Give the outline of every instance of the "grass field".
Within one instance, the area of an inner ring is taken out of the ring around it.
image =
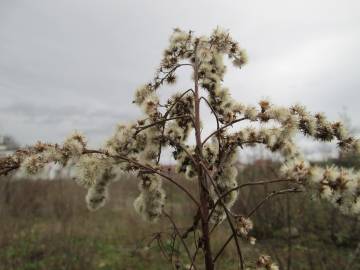
[[[71,269],[85,270],[100,269],[145,269],[149,270],[162,269],[173,269],[168,260],[162,256],[162,252],[168,252],[172,243],[170,239],[171,226],[164,220],[154,224],[144,223],[133,210],[132,203],[137,194],[137,180],[127,175],[112,185],[111,200],[105,207],[95,212],[88,212],[84,199],[86,191],[69,180],[45,181],[11,181],[1,178],[0,191],[0,270]],[[262,253],[270,254],[283,270],[287,268],[290,253],[291,269],[360,269],[360,261],[355,250],[360,239],[360,227],[357,219],[344,217],[327,205],[315,200],[306,194],[290,198],[282,197],[276,198],[262,208],[254,217],[254,234],[257,238],[257,243],[254,248],[242,241],[242,248],[246,258],[253,258]],[[168,196],[167,210],[179,224],[180,229],[186,229],[191,223],[195,210],[190,204],[171,187],[166,186]],[[235,207],[236,211],[246,211],[274,187],[262,187],[243,191],[239,202]],[[218,269],[236,269],[235,250],[231,245],[218,264]],[[260,177],[268,172],[262,167],[250,166],[242,172],[239,182]],[[216,252],[228,236],[228,229],[225,224],[214,230],[213,248]],[[173,263],[186,261],[185,253],[178,246],[174,254]],[[161,232],[162,250],[154,240],[150,246],[148,244],[156,232]],[[286,213],[290,214],[291,227]],[[289,213],[286,207],[290,206]],[[290,246],[291,253],[287,252]]]

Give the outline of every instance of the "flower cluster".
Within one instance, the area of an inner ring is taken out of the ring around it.
[[[86,200],[88,208],[93,211],[99,209],[99,208],[104,206],[108,199],[108,187],[110,182],[114,179],[115,175],[111,173],[111,168],[107,168],[105,167],[99,169],[104,171],[102,173],[96,180],[89,188],[86,196]]]
[[[248,240],[250,243],[250,244],[254,245],[256,241],[256,238],[249,236],[249,232],[253,229],[253,223],[251,219],[243,216],[238,216],[236,219],[236,231],[237,235],[243,238]]]
[[[256,263],[256,269],[259,270],[279,270],[279,266],[277,264],[273,263],[270,256],[266,255],[260,255]]]
[[[84,188],[89,188],[93,186],[102,178],[106,171],[110,169],[112,165],[111,160],[106,157],[100,154],[91,154],[87,155],[82,155],[76,164],[75,171],[75,181],[80,185],[86,187]]]
[[[238,195],[238,190],[231,190],[237,187],[237,177],[238,171],[236,167],[237,156],[237,152],[234,150],[230,151],[223,160],[223,166],[220,166],[220,169],[217,170],[217,174],[215,178],[215,183],[216,187],[211,187],[210,192],[211,196],[214,202],[217,203],[213,211],[210,221],[214,223],[221,223],[225,219],[226,215],[224,207],[229,209],[233,206],[237,199]]]
[[[236,228],[238,235],[244,236],[247,236],[249,232],[253,229],[253,223],[251,220],[251,219],[241,216],[240,215],[237,219],[236,225],[238,226]]]
[[[126,156],[144,164],[155,167],[159,153],[159,148],[161,131],[156,126],[152,126],[144,129],[141,128],[146,125],[154,123],[148,119],[139,121],[137,124],[127,125],[119,125],[115,133],[108,141],[106,145],[106,150],[113,155],[119,155]],[[140,193],[134,204],[135,208],[146,220],[153,221],[157,219],[161,215],[161,211],[165,200],[165,194],[162,188],[162,181],[156,176],[149,173],[151,172],[145,173],[141,170],[137,170],[139,173],[140,183],[139,187]],[[119,164],[123,170],[134,170],[135,168],[130,166],[130,168],[128,163]]]
[[[55,144],[51,144],[38,142],[35,146],[22,150],[18,151],[14,156],[10,157],[15,163],[19,164],[20,168],[25,174],[34,175],[40,172],[40,170],[44,168],[45,165],[52,162],[60,164],[64,166],[72,159],[77,161],[82,154],[86,146],[86,141],[84,137],[78,133],[74,133],[67,138],[62,146]]]
[[[147,84],[140,87],[135,93],[135,98],[134,103],[135,103],[141,107],[144,113],[152,117],[156,117],[158,113],[159,98],[154,90],[155,89],[151,87],[151,84]]]
[[[238,43],[232,39],[228,32],[228,31],[218,28],[217,27],[209,38],[199,38],[196,44],[199,55],[198,78],[202,87],[207,90],[209,95],[208,98],[213,110],[218,116],[219,121],[223,123],[228,123],[236,119],[238,114],[247,111],[248,116],[254,116],[253,111],[251,107],[247,108],[233,100],[228,89],[222,86],[222,83],[226,69],[224,62],[224,55],[227,55],[234,65],[235,66],[240,68],[247,63],[247,57],[245,51],[241,49]]]
[[[354,215],[360,213],[360,173],[356,172],[352,169],[339,168],[335,166],[329,166],[325,168],[322,168],[318,166],[312,166],[307,162],[301,159],[299,159],[286,161],[281,169],[282,173],[287,177],[301,182],[310,190],[315,192],[319,197],[328,201],[345,214]]]
[[[105,148],[110,154],[115,155],[120,155],[135,156],[139,152],[144,150],[146,146],[146,138],[145,133],[138,134],[135,139],[136,128],[136,124],[129,124],[127,125],[118,125],[114,133],[110,139],[109,138],[105,145]]]
[[[259,136],[261,132],[258,133],[257,139],[266,145],[273,151],[279,151],[285,159],[285,161],[280,171],[286,177],[302,183],[311,190],[316,191],[320,198],[324,198],[340,209],[344,214],[356,214],[360,213],[360,185],[359,174],[351,169],[338,168],[334,166],[323,168],[317,166],[313,166],[303,158],[299,150],[293,142],[293,138],[297,130],[305,135],[321,141],[331,141],[337,138],[339,148],[343,151],[352,151],[360,153],[360,141],[355,139],[348,134],[342,123],[338,122],[332,123],[327,120],[323,114],[316,114],[313,116],[305,110],[303,106],[297,105],[288,109],[280,107],[273,107],[263,108],[260,117],[262,121],[276,120],[282,126],[276,130],[273,145],[269,144],[266,139]]]
[[[134,202],[134,206],[136,211],[146,220],[152,222],[156,221],[161,215],[165,200],[165,193],[161,186],[162,182],[158,176],[149,174],[143,174],[140,176],[141,180],[139,187],[141,193]]]
[[[85,137],[81,134],[77,132],[75,132],[67,138],[66,139],[63,144],[63,148],[67,153],[68,151],[68,156],[70,156],[73,158],[79,158],[82,154],[84,150],[86,147],[86,141]]]
[[[194,97],[191,91],[186,94],[182,95],[176,94],[168,99],[167,105],[166,103],[167,110],[169,117],[177,118],[172,122],[176,122],[176,126],[172,125],[173,128],[177,129],[177,133],[181,133],[181,137],[179,138],[182,143],[187,139],[192,128],[194,128],[194,124],[191,120],[194,113]]]
[[[196,164],[192,161],[191,156],[194,155],[194,148],[192,148],[184,146],[186,150],[186,151],[178,144],[179,145],[174,145],[175,150],[173,152],[173,156],[174,158],[177,162],[175,169],[176,172],[181,174],[185,176],[187,180],[192,180],[196,179],[197,175]]]
[[[323,168],[317,166],[313,166],[305,160],[297,146],[294,143],[294,137],[297,131],[301,132],[305,135],[321,141],[330,141],[334,139],[338,139],[338,145],[342,151],[354,151],[360,154],[360,141],[355,139],[349,135],[343,125],[339,122],[332,123],[327,120],[323,114],[316,114],[313,116],[306,111],[304,107],[297,105],[288,109],[281,107],[275,107],[264,101],[260,102],[261,110],[257,117],[262,122],[274,121],[280,124],[278,127],[257,129],[253,128],[246,128],[229,136],[228,139],[229,143],[241,146],[252,146],[258,143],[264,144],[271,151],[280,153],[284,157],[285,161],[280,171],[287,178],[302,183],[311,190],[316,191],[320,198],[324,198],[340,209],[344,214],[356,214],[360,213],[360,182],[359,173],[351,169],[338,168],[334,166]]]

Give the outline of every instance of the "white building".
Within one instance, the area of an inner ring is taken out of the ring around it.
[[[0,135],[0,157],[4,157],[5,156],[10,155],[15,152],[18,148],[18,146],[17,144],[12,137]]]

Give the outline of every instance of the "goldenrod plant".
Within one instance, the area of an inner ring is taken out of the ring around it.
[[[258,259],[244,258],[241,246],[246,241],[254,245],[256,238],[250,233],[254,225],[250,218],[268,200],[277,195],[307,191],[331,203],[345,214],[356,215],[360,213],[360,172],[332,166],[324,168],[316,166],[305,160],[295,140],[295,136],[299,133],[318,141],[325,142],[336,140],[341,151],[360,152],[360,141],[349,135],[341,122],[329,122],[323,114],[311,114],[302,105],[295,105],[289,108],[276,106],[267,100],[261,100],[256,107],[243,104],[233,99],[229,90],[223,84],[226,67],[224,63],[225,57],[237,68],[242,68],[248,61],[246,53],[227,31],[217,28],[208,36],[197,36],[193,33],[175,29],[165,50],[159,67],[153,79],[136,90],[134,103],[142,108],[144,117],[135,122],[118,125],[114,134],[109,138],[101,149],[91,149],[87,147],[86,139],[79,133],[72,134],[61,144],[38,143],[31,147],[18,151],[13,155],[0,160],[0,175],[6,175],[18,169],[30,174],[35,174],[47,163],[54,162],[64,165],[71,161],[76,164],[76,182],[88,189],[86,200],[89,210],[95,210],[103,206],[108,198],[108,190],[118,170],[135,173],[138,177],[140,194],[134,202],[134,208],[146,222],[155,222],[160,218],[167,219],[172,227],[188,258],[180,263],[188,269],[203,269],[196,262],[201,255],[206,270],[221,269],[217,261],[230,242],[234,242],[239,260],[237,267],[241,269],[279,269],[268,255],[260,255]],[[280,155],[282,163],[279,179],[237,184],[237,165],[239,149],[261,145]],[[184,213],[194,217],[193,222],[185,232],[181,231],[167,211],[165,190],[162,186],[163,180],[173,184],[195,205],[196,213]],[[257,185],[269,185],[281,182],[287,183],[288,188],[272,192],[248,213],[236,213],[231,208],[237,200],[240,189]],[[163,86],[176,83],[178,72],[182,68],[192,70],[192,85],[186,90],[170,96],[162,103],[159,94]],[[163,168],[160,163],[164,148],[170,148],[176,164],[176,172],[192,183],[195,188],[189,191],[182,182],[174,178],[174,174]],[[224,237],[224,245],[215,252],[212,248],[211,231],[220,224],[226,222],[232,234]],[[214,131],[204,134],[200,106],[207,107],[214,121]],[[201,232],[194,249],[185,241],[191,231]],[[241,122],[240,128],[233,130]]]

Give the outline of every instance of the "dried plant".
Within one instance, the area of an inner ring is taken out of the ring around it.
[[[155,222],[161,217],[167,218],[173,228],[174,238],[182,244],[189,260],[172,264],[176,268],[179,264],[190,269],[197,269],[195,262],[197,256],[202,256],[206,270],[213,270],[216,262],[231,241],[235,243],[240,269],[279,269],[268,255],[262,255],[256,260],[245,262],[241,248],[241,240],[254,244],[256,239],[250,234],[253,227],[251,217],[263,204],[276,195],[299,192],[306,190],[330,202],[345,214],[356,215],[360,212],[360,174],[354,170],[334,167],[321,168],[306,161],[294,141],[295,134],[301,133],[316,140],[326,142],[336,140],[341,151],[360,152],[360,141],[348,135],[342,123],[328,121],[323,114],[312,115],[302,106],[298,105],[288,108],[275,106],[266,100],[261,100],[258,107],[244,105],[234,100],[223,82],[225,72],[224,57],[228,57],[234,66],[240,68],[247,63],[246,53],[227,31],[218,28],[209,36],[196,37],[193,33],[175,29],[170,38],[170,44],[165,50],[159,67],[152,81],[137,89],[134,102],[142,108],[145,116],[136,122],[118,126],[115,132],[102,149],[88,149],[84,136],[76,133],[67,138],[62,145],[44,143],[40,142],[0,161],[0,175],[7,174],[17,169],[23,170],[29,174],[37,173],[46,163],[53,162],[65,165],[70,161],[76,163],[77,174],[74,180],[88,189],[86,199],[89,209],[95,210],[104,205],[108,197],[108,189],[116,170],[136,173],[140,181],[139,186],[140,194],[134,202],[135,209],[146,221]],[[238,149],[259,145],[263,145],[272,152],[279,153],[283,159],[279,179],[238,184],[236,180],[238,171],[236,167]],[[172,218],[166,211],[165,192],[162,186],[162,181],[169,181],[187,196],[197,209],[196,213],[184,213],[194,217],[192,225],[184,232],[180,230]],[[285,181],[289,188],[272,192],[248,213],[234,213],[231,209],[238,197],[239,190],[248,186],[271,184]],[[180,68],[186,68],[192,71],[193,87],[169,97],[165,103],[161,104],[158,93],[163,86],[176,83],[177,73]],[[166,147],[170,147],[176,164],[176,172],[185,176],[196,188],[190,191],[179,181],[175,180],[171,174],[160,166],[161,151]],[[210,231],[225,220],[228,224],[231,232],[230,237],[225,237],[224,245],[215,254],[212,249]],[[202,135],[200,106],[209,107],[217,128],[207,136]],[[195,230],[200,230],[200,237],[195,242],[195,251],[191,250],[185,240]],[[230,128],[241,122],[258,122],[257,128],[249,126],[232,133]],[[166,257],[173,263],[173,253],[164,252]],[[190,138],[193,133],[195,138]]]

